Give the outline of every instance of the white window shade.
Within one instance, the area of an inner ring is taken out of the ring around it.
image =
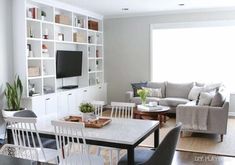
[[[185,82],[190,82],[194,81],[207,83],[210,82],[221,82],[225,84],[227,88],[231,91],[235,91],[235,26],[227,26],[221,27],[222,26],[218,27],[185,28],[153,29],[152,32],[152,56],[151,60],[152,66],[151,73],[152,81],[162,81]]]

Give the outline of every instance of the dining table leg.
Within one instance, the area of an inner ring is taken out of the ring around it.
[[[158,127],[154,132],[154,148],[157,148],[159,144],[159,125]]]
[[[129,147],[127,150],[127,153],[128,165],[134,165],[134,148],[133,147]]]

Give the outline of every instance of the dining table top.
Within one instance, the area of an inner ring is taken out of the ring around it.
[[[149,132],[159,126],[159,121],[150,120],[130,119],[116,118],[112,118],[110,123],[101,128],[85,128],[84,130],[84,134],[87,140],[94,140],[110,142],[115,143],[126,144],[133,145],[134,144]],[[37,122],[36,124],[38,132],[44,134],[48,134],[53,135],[55,134],[54,129],[54,128],[51,124],[52,119],[53,120],[63,120],[63,118],[59,117],[46,116],[48,117],[38,118],[37,117]]]

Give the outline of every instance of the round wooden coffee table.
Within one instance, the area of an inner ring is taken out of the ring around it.
[[[161,106],[161,109],[157,108],[156,109],[152,108],[151,110],[146,110],[135,107],[137,108],[134,111],[134,118],[139,119],[157,120],[159,120],[160,124],[160,128],[161,126],[162,128],[163,122],[166,123],[166,114],[170,109],[170,107],[166,106]]]

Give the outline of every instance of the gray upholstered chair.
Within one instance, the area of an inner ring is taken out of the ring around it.
[[[56,142],[56,140],[54,139],[44,138],[40,137],[42,144],[42,145],[44,148],[57,149]],[[33,118],[37,118],[37,115],[31,110],[22,110],[24,111],[19,111],[14,114],[14,117],[26,117]],[[37,146],[39,145],[37,141],[37,138],[35,138],[35,142],[37,145]]]
[[[134,155],[134,159],[135,165],[171,165],[175,151],[175,150],[179,136],[181,129],[182,124],[178,122],[177,126],[170,131],[163,140],[159,146],[159,147],[153,150],[149,149],[136,149]],[[127,155],[125,155],[119,160],[118,165],[127,165]]]

